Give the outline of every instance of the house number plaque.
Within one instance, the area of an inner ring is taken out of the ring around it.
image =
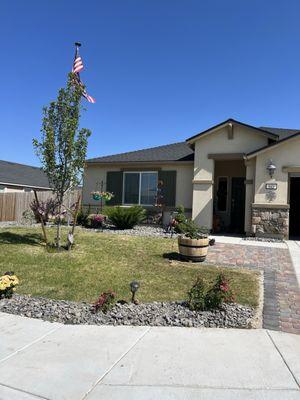
[[[277,183],[266,183],[265,188],[268,190],[277,190]]]

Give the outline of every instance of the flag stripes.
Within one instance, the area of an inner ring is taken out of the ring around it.
[[[83,70],[83,64],[82,60],[80,56],[74,58],[76,59],[74,60],[72,72],[74,73],[78,73]]]
[[[77,83],[81,86],[83,90],[82,95],[87,101],[94,104],[96,101],[93,97],[88,94],[80,78],[80,76],[79,74],[83,69],[84,68],[82,59],[79,54],[79,47],[77,47],[81,45],[76,43],[75,45],[76,45],[75,55],[73,64],[72,71],[75,74]]]

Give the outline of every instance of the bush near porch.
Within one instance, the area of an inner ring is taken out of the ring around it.
[[[236,302],[247,305],[256,306],[258,301],[258,275],[255,271],[231,269],[176,261],[171,262],[162,255],[177,252],[177,241],[172,239],[126,236],[91,232],[78,229],[76,239],[76,244],[72,252],[54,253],[48,253],[43,246],[40,228],[2,228],[0,232],[0,271],[12,270],[18,275],[20,282],[18,293],[68,300],[93,302],[98,298],[100,293],[111,289],[117,293],[117,299],[130,300],[129,283],[133,280],[138,280],[141,286],[136,297],[142,302],[180,300],[186,299],[188,291],[199,274],[207,281],[213,281],[220,272],[224,272],[230,282],[230,286],[236,295]],[[48,228],[49,236],[54,236],[55,228]]]

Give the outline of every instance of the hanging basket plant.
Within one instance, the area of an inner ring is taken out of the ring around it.
[[[113,193],[109,192],[105,192],[95,191],[91,193],[93,199],[97,201],[101,200],[101,199],[105,201],[106,202],[110,201],[114,196]]]

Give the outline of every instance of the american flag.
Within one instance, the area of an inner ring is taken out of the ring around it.
[[[75,43],[76,48],[72,71],[76,76],[77,80],[77,82],[83,89],[82,96],[86,98],[87,101],[94,104],[96,101],[93,97],[88,94],[80,78],[80,71],[82,71],[84,67],[83,68],[83,63],[82,59],[79,54],[79,46],[81,46],[81,44],[79,43]]]
[[[74,61],[73,66],[72,72],[74,73],[78,73],[82,71],[83,69],[83,63],[81,58],[79,54],[76,54],[75,57]],[[78,49],[76,49],[76,53],[78,53]]]

